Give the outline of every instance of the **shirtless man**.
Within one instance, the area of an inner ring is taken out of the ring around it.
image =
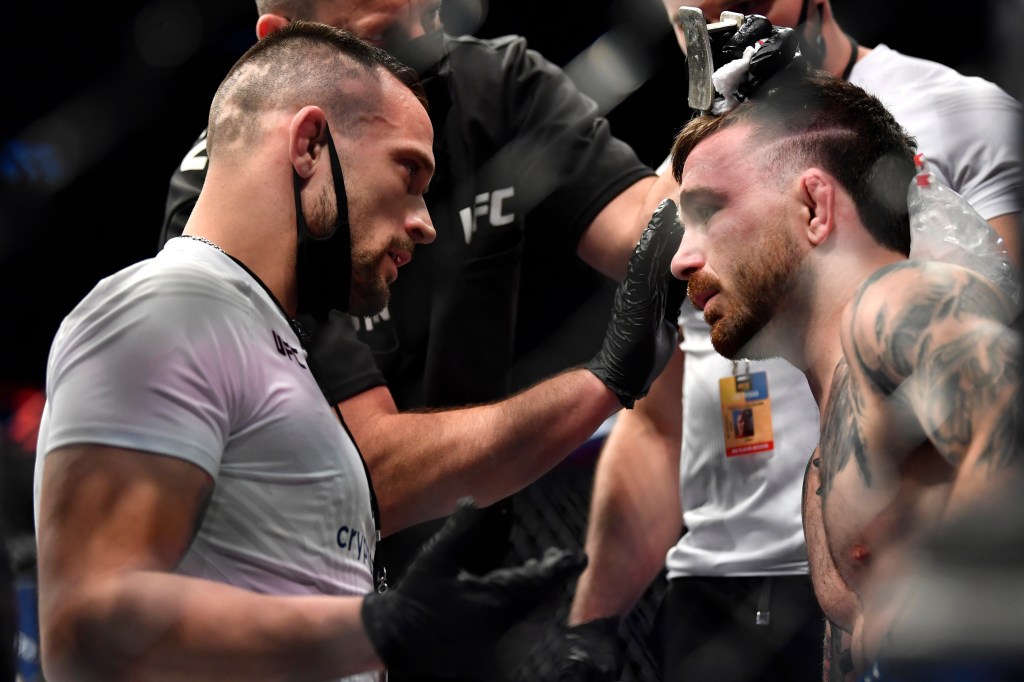
[[[879,101],[859,88],[821,72],[810,72],[759,94],[723,116],[694,118],[678,136],[672,153],[673,173],[680,184],[680,216],[687,230],[672,263],[673,274],[688,281],[688,295],[710,325],[714,348],[728,359],[783,357],[805,373],[821,415],[821,440],[807,468],[804,493],[804,523],[814,590],[830,623],[826,644],[826,679],[850,679],[884,656],[885,625],[864,607],[877,566],[914,542],[928,530],[996,489],[1018,461],[1020,342],[1009,325],[1016,311],[985,279],[954,265],[907,260],[910,238],[906,201],[915,144]]]

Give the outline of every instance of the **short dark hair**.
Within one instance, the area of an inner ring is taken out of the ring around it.
[[[373,46],[349,32],[316,22],[294,21],[256,41],[236,62],[218,88],[211,106],[208,127],[208,151],[212,158],[217,147],[236,142],[252,141],[259,113],[273,109],[316,105],[324,108],[343,124],[355,119],[355,115],[379,106],[378,88],[367,89],[366,84],[379,83],[382,73],[390,74],[412,91],[426,109],[426,99],[416,72],[381,49]]]
[[[675,178],[680,181],[686,159],[697,144],[719,131],[740,123],[751,124],[754,130],[752,152],[758,154],[769,177],[786,178],[785,170],[799,170],[814,165],[830,173],[852,197],[864,226],[879,244],[906,255],[910,252],[910,236],[907,190],[915,173],[914,156],[916,143],[878,99],[856,86],[823,71],[791,69],[764,86],[751,97],[721,116],[700,116],[691,120],[677,136],[672,149],[672,169]]]

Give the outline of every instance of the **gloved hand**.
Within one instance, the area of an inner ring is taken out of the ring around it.
[[[451,677],[484,668],[496,640],[521,617],[560,590],[585,567],[586,557],[582,553],[549,549],[541,560],[532,559],[520,567],[497,569],[483,576],[473,575],[462,569],[480,525],[482,514],[469,499],[463,499],[441,529],[427,541],[409,567],[400,585],[386,592],[366,595],[362,607],[362,619],[370,640],[381,659],[390,671]]]
[[[747,98],[775,76],[790,67],[799,72],[807,67],[807,62],[799,53],[799,37],[793,29],[773,26],[766,17],[759,15],[747,15],[739,28],[725,39],[712,40],[712,60],[716,70],[713,79],[719,97],[712,109],[713,113],[722,113],[737,102]]]
[[[614,682],[620,679],[624,662],[624,647],[618,633],[621,617],[609,617],[594,620],[570,627],[559,624],[550,627],[533,650],[522,660],[514,662],[519,665],[507,675],[503,682]]]
[[[566,629],[563,638],[561,654],[562,661],[557,682],[613,682],[620,679],[624,658],[623,647],[618,635],[620,617],[610,617],[586,622]]]
[[[585,366],[606,384],[618,397],[623,406],[631,408],[636,400],[646,395],[652,383],[664,368],[677,343],[678,333],[677,320],[687,284],[671,275],[669,265],[682,237],[682,227],[678,221],[675,203],[667,199],[660,204],[643,233],[630,259],[625,277],[615,292],[611,316],[602,345],[598,352]]]

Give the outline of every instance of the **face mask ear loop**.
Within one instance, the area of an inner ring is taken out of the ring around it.
[[[327,235],[319,238],[312,235],[305,218],[301,200],[301,190],[302,180],[293,166],[293,176],[298,242],[297,277],[300,307],[314,315],[318,319],[324,319],[331,309],[348,311],[351,288],[351,239],[347,197],[341,165],[329,126],[325,121],[325,133],[332,173],[337,209],[337,216],[334,227]]]
[[[300,244],[313,238],[308,228],[304,215],[301,199],[301,188],[302,180],[293,165],[293,179],[294,197],[298,238]]]

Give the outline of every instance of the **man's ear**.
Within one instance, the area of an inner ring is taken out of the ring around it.
[[[804,229],[808,242],[814,246],[818,246],[825,242],[835,228],[836,190],[835,180],[832,176],[817,168],[809,168],[799,177],[799,191],[804,205],[808,212],[808,219]]]
[[[259,16],[256,25],[256,34],[258,39],[261,39],[272,32],[281,28],[289,23],[289,19],[283,16],[275,14],[264,14]]]
[[[307,179],[312,175],[318,163],[327,156],[326,136],[328,132],[327,120],[325,114],[319,107],[310,105],[303,108],[293,116],[289,128],[289,152],[290,162],[301,178]]]

